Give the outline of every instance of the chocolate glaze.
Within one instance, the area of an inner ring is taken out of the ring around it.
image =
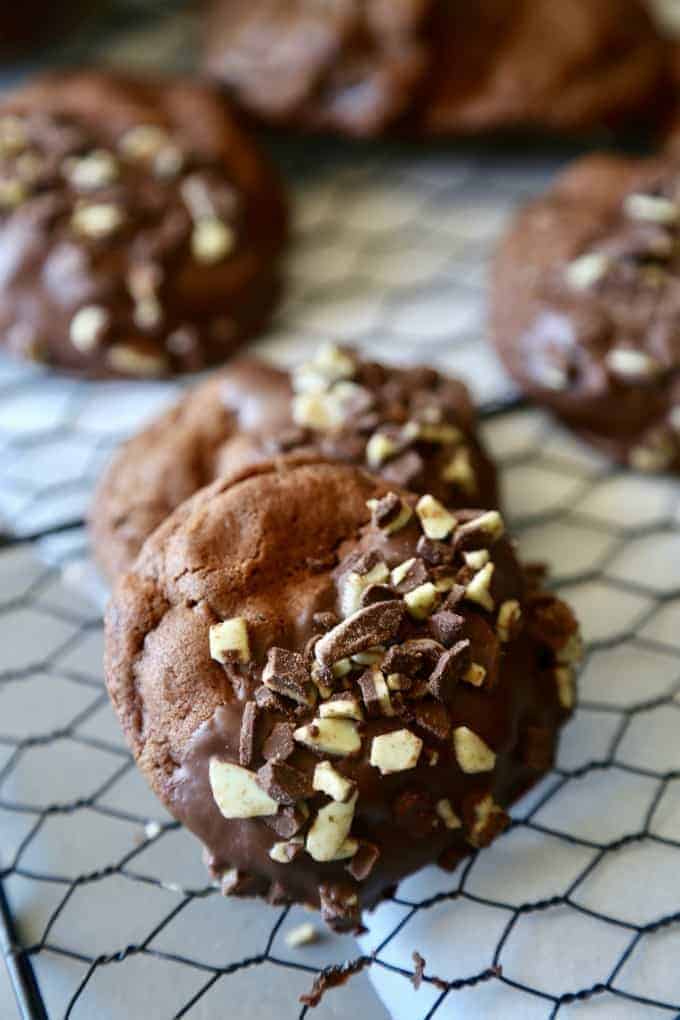
[[[337,771],[356,782],[359,795],[350,835],[379,848],[377,863],[364,881],[355,881],[343,861],[320,863],[304,852],[285,865],[272,860],[268,851],[281,838],[263,818],[226,820],[216,806],[207,774],[210,758],[237,763],[244,705],[256,696],[268,650],[275,646],[310,655],[310,640],[320,633],[317,613],[343,614],[339,594],[362,553],[376,554],[390,569],[414,555],[422,530],[416,517],[389,537],[370,523],[366,499],[383,497],[389,486],[357,469],[298,456],[255,467],[233,479],[216,482],[179,508],[148,540],[133,571],[121,578],[107,616],[107,683],[138,762],[165,803],[205,844],[212,873],[239,872],[228,880],[232,892],[267,894],[278,902],[299,901],[322,906],[327,921],[340,929],[357,925],[360,907],[372,907],[401,878],[442,855],[445,864],[488,842],[507,823],[501,810],[532,785],[549,765],[559,729],[571,708],[560,698],[555,676],[556,658],[573,638],[576,626],[571,613],[552,596],[529,586],[506,537],[489,544],[495,569],[490,589],[497,609],[510,598],[519,600],[523,620],[515,636],[501,646],[495,632],[495,614],[464,598],[455,605],[474,662],[501,663],[480,688],[462,681],[443,712],[447,730],[466,725],[498,755],[494,769],[476,775],[461,771],[450,736],[438,740],[414,718],[414,711],[438,704],[433,698],[391,694],[397,715],[368,717],[360,724],[361,748],[357,754],[329,758]],[[416,768],[384,775],[368,761],[374,736],[405,728],[419,735],[424,745]],[[238,615],[246,618],[251,648],[250,663],[221,665],[209,657],[208,634],[211,623]],[[258,714],[253,771],[266,763],[261,748],[274,725],[290,717],[297,727],[309,722],[318,710],[298,706],[283,697],[277,707],[263,707]],[[500,826],[476,840],[473,833],[475,804],[491,794]],[[326,758],[299,744],[285,763],[310,775],[318,762]],[[397,640],[430,637],[429,624],[407,614]],[[445,829],[433,806],[446,797],[463,823],[460,829]],[[538,766],[525,753],[532,729],[548,747],[548,759]],[[327,796],[317,793],[306,800],[312,820]],[[458,553],[455,562],[461,580],[473,575]],[[459,523],[478,518],[479,510],[458,513]],[[358,670],[345,683],[356,694]],[[418,498],[402,493],[400,497],[413,507]],[[340,902],[334,914],[327,904]]]

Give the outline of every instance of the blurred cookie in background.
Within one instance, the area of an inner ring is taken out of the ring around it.
[[[109,579],[132,564],[146,537],[184,500],[210,481],[282,454],[321,454],[329,459],[362,465],[394,484],[431,493],[451,507],[478,506],[497,508],[499,501],[496,470],[478,438],[476,414],[464,383],[424,367],[396,368],[361,359],[355,351],[330,345],[320,349],[314,360],[301,366],[290,375],[253,358],[241,358],[185,395],[179,403],[129,441],[116,456],[100,482],[89,517],[95,556]]]
[[[280,182],[262,155],[235,121],[225,98],[214,87],[182,78],[146,79],[108,72],[82,71],[47,75],[7,96],[0,107],[0,342],[10,353],[67,371],[92,376],[154,377],[195,370],[223,360],[266,320],[278,291],[278,260],[286,234],[286,213]]]
[[[310,0],[212,0],[206,25],[205,68],[227,85],[237,102],[259,118],[283,125],[363,136],[380,134],[390,129],[412,133],[464,135],[515,130],[575,134],[625,126],[649,112],[665,80],[666,47],[643,0],[561,0],[481,0],[475,3],[403,0],[387,4],[379,0],[330,0],[322,5]]]
[[[205,69],[228,86],[236,101],[259,118],[276,123],[361,136],[380,134],[410,107],[428,68],[430,48],[426,30],[433,8],[432,0],[331,0],[322,4],[308,0],[214,0],[210,7],[205,34]]]
[[[665,77],[666,47],[653,20],[649,7],[643,0],[559,0],[478,0],[473,4],[457,2],[440,5],[436,18],[432,75],[420,116],[424,131],[435,134],[472,134],[496,131],[522,130],[579,135],[602,129],[627,127],[652,111],[650,104],[660,99]]]
[[[559,178],[551,190],[522,210],[500,248],[495,265],[491,295],[493,334],[500,356],[513,377],[528,394],[551,409],[581,435],[616,459],[640,471],[680,471],[680,158],[672,155],[645,160],[593,154],[580,160]]]

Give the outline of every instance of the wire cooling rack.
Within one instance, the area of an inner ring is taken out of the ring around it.
[[[284,1020],[309,1013],[299,996],[309,991],[320,969],[356,962],[365,972],[322,999],[316,1017],[464,1018],[615,1020],[680,1017],[680,496],[677,481],[643,478],[614,469],[518,400],[484,342],[484,279],[490,252],[513,207],[544,186],[569,153],[348,147],[305,140],[277,152],[294,194],[294,237],[285,301],[259,351],[287,365],[304,357],[323,339],[356,342],[368,355],[398,361],[420,360],[468,378],[482,406],[486,438],[501,464],[508,512],[524,558],[551,561],[555,582],[581,615],[588,647],[578,712],[564,734],[558,768],[513,810],[513,826],[500,841],[451,874],[431,868],[407,880],[372,916],[360,943],[327,934],[315,945],[291,949],[285,936],[310,915],[247,901],[224,900],[207,881],[197,844],[151,796],[130,760],[106,697],[101,674],[100,590],[94,582],[82,522],[96,476],[118,442],[177,395],[180,384],[81,383],[0,360],[0,938],[23,1017],[86,1020],[232,1016]],[[106,40],[79,40],[66,52],[174,64],[185,60],[186,19],[156,22],[142,3],[139,27],[111,12]],[[15,1017],[0,979],[0,1018]]]

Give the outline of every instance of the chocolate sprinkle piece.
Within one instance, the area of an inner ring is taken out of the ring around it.
[[[252,764],[255,753],[255,735],[257,719],[260,711],[259,707],[255,701],[249,701],[245,704],[242,717],[239,740],[239,761],[242,766],[248,767]]]
[[[360,925],[360,913],[358,905],[358,896],[353,886],[349,884],[333,883],[323,883],[319,888],[321,914],[324,921],[332,928],[337,931],[349,931],[354,930]]]
[[[421,558],[430,566],[439,566],[451,564],[454,558],[454,554],[450,545],[444,542],[429,539],[423,534],[417,544],[416,551]]]
[[[411,678],[416,678],[421,675],[429,676],[438,663],[442,654],[445,650],[442,644],[434,640],[426,638],[410,640],[402,644],[391,647],[387,652],[382,664],[382,669],[386,674],[399,673]]]
[[[320,973],[314,981],[311,991],[299,997],[299,1001],[310,1008],[314,1008],[319,1005],[325,993],[329,990],[343,985],[353,976],[359,973],[372,962],[372,958],[364,956],[352,961],[332,966]]]
[[[401,601],[385,601],[360,609],[319,640],[315,649],[316,660],[322,665],[330,666],[339,660],[385,643],[394,638],[404,617],[405,607]]]
[[[313,705],[313,689],[303,656],[299,653],[286,650],[281,648],[273,647],[269,651],[265,668],[262,675],[262,682],[272,690],[303,705]]]
[[[463,617],[454,613],[447,609],[443,609],[432,615],[429,620],[429,627],[434,639],[447,648],[452,647],[461,636],[465,625],[465,621]]]
[[[355,880],[360,882],[365,880],[369,876],[380,856],[380,848],[374,844],[367,841],[361,841],[357,851],[347,866],[347,870]]]
[[[283,839],[287,840],[298,834],[305,824],[309,816],[298,804],[294,806],[282,806],[279,810],[276,815],[265,817],[262,819],[268,827]]]
[[[277,722],[264,742],[262,748],[262,754],[267,761],[273,760],[284,761],[292,755],[295,749],[295,744],[293,738],[294,725],[287,722]]]
[[[311,782],[306,774],[282,762],[271,761],[257,771],[257,783],[277,802],[284,805],[293,805],[299,800],[311,795],[312,791]]]
[[[399,496],[395,492],[391,492],[377,501],[372,512],[372,523],[379,528],[386,528],[396,520],[402,511],[402,502]]]
[[[445,703],[451,703],[455,694],[455,689],[469,667],[471,660],[471,648],[469,640],[463,639],[442,655],[428,682],[428,687],[436,699]]]

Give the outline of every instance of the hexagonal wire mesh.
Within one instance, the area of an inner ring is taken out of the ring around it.
[[[525,558],[550,560],[556,582],[580,613],[588,643],[578,713],[564,735],[557,769],[515,808],[509,834],[451,875],[430,869],[408,880],[371,916],[359,949],[333,938],[302,950],[289,949],[284,934],[300,920],[301,912],[221,899],[202,873],[197,846],[148,794],[125,749],[102,687],[100,612],[86,594],[91,588],[82,520],[94,479],[115,444],[176,394],[178,385],[81,384],[0,361],[0,511],[5,522],[0,603],[0,907],[8,962],[27,1017],[211,1016],[238,1000],[241,1015],[262,1015],[264,986],[280,1017],[306,1015],[309,1006],[295,1002],[319,969],[357,954],[393,1017],[663,1017],[680,1014],[680,979],[677,966],[680,912],[680,756],[677,725],[680,705],[680,493],[676,482],[626,475],[579,446],[540,414],[520,406],[483,342],[484,267],[510,208],[545,184],[563,156],[401,151],[314,145],[313,160],[305,143],[281,153],[296,195],[294,248],[288,267],[289,295],[260,351],[285,363],[300,359],[322,338],[348,339],[378,358],[425,361],[468,378],[483,408],[484,432],[503,469],[508,515]],[[320,1006],[351,1013],[353,984]],[[419,989],[417,960],[414,951],[427,960]]]

